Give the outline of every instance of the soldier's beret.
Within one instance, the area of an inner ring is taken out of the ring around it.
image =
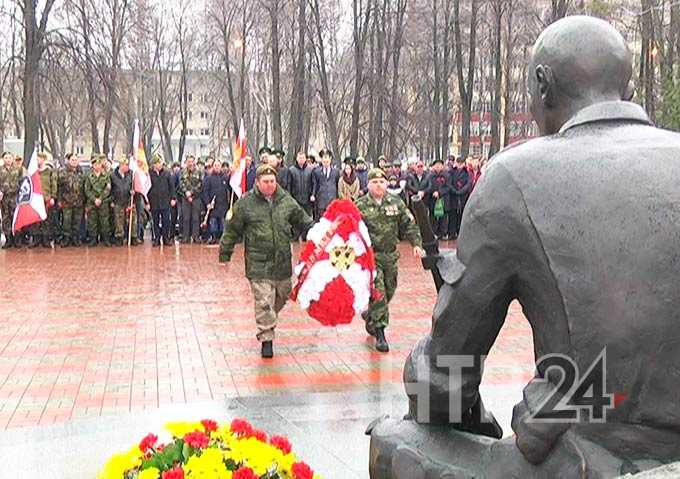
[[[359,164],[364,164],[366,163],[364,158],[363,157],[359,157],[356,159],[356,163]]]
[[[279,157],[285,157],[285,153],[281,148],[277,148],[277,149],[272,150],[272,154]]]
[[[383,161],[387,161],[387,159],[384,155],[380,155],[378,158],[378,162]]]
[[[121,157],[119,160],[119,165],[128,165],[129,163],[129,159],[126,157]]]
[[[163,159],[159,154],[155,154],[152,159],[152,164],[162,163]]]
[[[102,159],[101,156],[97,155],[95,155],[91,157],[91,165],[94,165],[101,162]]]
[[[265,146],[264,146],[260,148],[258,152],[258,155],[267,154],[271,154],[272,152],[272,151],[269,147]]]
[[[373,168],[369,171],[368,176],[368,180],[378,179],[382,178],[383,179],[387,179],[385,173],[382,169],[377,168]]]
[[[276,176],[277,174],[277,170],[272,166],[268,164],[263,164],[259,166],[258,166],[256,170],[256,178],[260,178],[261,176],[268,175],[272,175]]]
[[[392,166],[397,167],[401,167],[402,165],[402,164],[400,160],[396,160],[392,162]]]
[[[319,157],[330,156],[331,158],[333,157],[333,153],[328,149],[322,149],[319,153]]]

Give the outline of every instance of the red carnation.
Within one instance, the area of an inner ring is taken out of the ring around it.
[[[357,208],[351,200],[334,200],[327,208],[323,216],[332,221],[336,219],[339,216],[346,215],[357,222],[361,220],[361,214]]]
[[[184,479],[184,471],[181,467],[177,467],[170,470],[166,471],[162,473],[161,479]]]
[[[157,436],[151,433],[149,433],[146,437],[145,436],[139,444],[139,448],[142,453],[146,453],[151,449],[153,449],[155,445],[158,440]]]
[[[232,478],[233,479],[259,479],[252,469],[251,469],[247,467],[243,466],[233,473]]]
[[[340,324],[350,324],[354,316],[354,292],[347,284],[342,276],[338,276],[330,282],[321,293],[318,301],[313,301],[308,308],[308,312],[311,317],[319,321],[322,325],[329,326],[334,326]]]
[[[257,429],[253,429],[249,437],[253,437],[257,439],[262,442],[267,442],[267,435],[264,431]]]
[[[201,423],[207,432],[209,432],[216,431],[218,426],[216,422],[212,420],[206,419],[205,419],[201,421]]]
[[[280,450],[285,454],[289,454],[292,449],[292,445],[286,437],[280,436],[272,436],[270,439],[270,444],[274,446]]]
[[[234,419],[231,424],[230,428],[232,432],[238,436],[250,436],[253,430],[253,428],[248,421],[240,419]]]
[[[336,230],[336,234],[337,234],[346,241],[349,239],[350,234],[356,232],[358,229],[358,221],[351,217],[345,216],[340,222]]]
[[[303,462],[298,462],[293,465],[291,471],[294,479],[313,479],[313,472],[311,468],[307,464]]]
[[[195,432],[187,433],[184,437],[184,441],[190,446],[195,449],[204,448],[208,446],[209,442],[209,437],[205,433],[198,431],[193,431]]]

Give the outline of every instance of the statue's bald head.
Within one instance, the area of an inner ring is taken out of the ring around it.
[[[596,18],[583,16],[571,16],[554,23],[544,30],[535,42],[529,67],[529,88],[532,99],[531,104],[532,113],[543,134],[554,134],[570,116],[583,107],[602,101],[630,99],[632,95],[630,84],[632,72],[632,55],[620,33],[605,21]]]

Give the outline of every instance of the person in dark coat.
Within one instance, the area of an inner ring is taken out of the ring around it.
[[[310,198],[312,194],[312,168],[307,165],[307,157],[304,152],[297,152],[295,163],[288,168],[288,191],[303,209],[310,217],[314,214]],[[302,231],[294,231],[293,239],[296,240],[300,237]]]
[[[114,214],[114,221],[115,245],[122,246],[128,231],[127,225],[131,216],[132,222],[130,244],[134,246],[138,244],[136,237],[137,230],[136,225],[136,214],[129,215],[131,205],[133,185],[133,174],[129,168],[129,160],[126,158],[121,158],[118,166],[111,175],[111,197]]]
[[[465,159],[460,157],[455,160],[455,164],[451,176],[451,187],[450,191],[451,199],[451,207],[449,213],[449,217],[448,234],[451,239],[457,239],[460,229],[464,209],[473,186],[472,181],[465,163]]]
[[[358,157],[356,161],[356,168],[355,172],[358,179],[359,179],[361,195],[367,194],[368,188],[367,190],[368,181],[368,169],[365,161],[363,157]]]
[[[171,221],[170,236],[172,240],[179,235],[180,208],[177,203],[175,206],[171,208]],[[172,178],[174,183],[175,191],[179,191],[179,185],[181,170],[181,166],[179,162],[174,162],[172,166]]]
[[[269,162],[277,169],[277,184],[281,187],[287,191],[289,191],[290,183],[289,175],[290,177],[289,169],[285,165],[285,152],[280,148],[278,148],[273,151],[270,159],[274,160]]]
[[[448,225],[448,214],[451,208],[450,201],[450,177],[444,169],[443,161],[438,159],[433,162],[428,182],[429,186],[427,193],[430,199],[430,207],[433,229],[436,236],[443,239],[447,239]],[[443,204],[443,212],[437,207],[437,203],[440,199]]]
[[[171,241],[170,236],[170,208],[176,205],[176,197],[175,184],[171,172],[164,167],[162,158],[157,154],[152,161],[153,167],[150,173],[151,187],[147,195],[151,209],[152,221],[153,245],[159,246],[162,238],[164,245],[170,244]]]
[[[256,178],[256,167],[251,156],[245,156],[246,166],[246,191],[252,190],[254,186]]]
[[[409,198],[415,195],[419,195],[421,200],[425,200],[429,186],[428,179],[428,174],[425,170],[425,166],[423,161],[419,159],[416,163],[414,171],[408,175],[406,185],[406,191]]]
[[[224,229],[224,220],[229,207],[229,200],[231,193],[231,188],[229,185],[229,177],[224,174],[222,169],[222,165],[219,163],[213,166],[211,174],[207,179],[205,183],[204,197],[208,206],[212,205],[208,220],[209,244],[216,244],[221,237]]]
[[[321,161],[321,165],[313,171],[312,180],[312,195],[311,200],[314,204],[315,214],[315,220],[321,217],[330,203],[338,197],[338,183],[340,176],[339,171],[332,166],[332,154],[329,149],[320,151]]]

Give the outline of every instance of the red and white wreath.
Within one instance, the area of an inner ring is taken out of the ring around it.
[[[371,296],[378,296],[373,286],[375,274],[375,260],[368,231],[359,211],[350,200],[335,200],[329,206],[320,221],[309,230],[306,243],[300,254],[300,262],[295,269],[298,279],[291,295],[310,316],[327,326],[350,323],[355,315],[361,314],[367,309]]]

